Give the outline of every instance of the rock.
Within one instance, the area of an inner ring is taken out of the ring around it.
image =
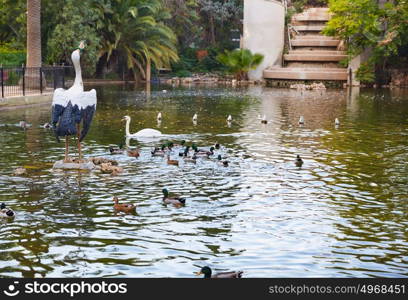
[[[100,169],[102,173],[110,174],[114,175],[118,175],[118,174],[123,172],[123,168],[116,166],[111,165],[113,164],[107,163],[103,163],[100,165]]]
[[[18,176],[27,175],[27,171],[26,169],[22,167],[18,167],[18,168],[14,170],[13,175]]]
[[[190,77],[185,77],[187,78],[183,78],[182,81],[184,83],[190,83],[194,80]]]
[[[291,90],[292,89],[303,90],[325,90],[326,88],[326,86],[321,82],[319,83],[313,83],[309,85],[303,84],[294,84],[290,85]]]
[[[82,163],[72,162],[65,162],[62,160],[58,161],[56,161],[53,166],[54,169],[74,170],[92,170],[95,168],[95,164],[91,161],[81,162]]]
[[[112,165],[117,166],[118,164],[118,162],[114,160],[101,157],[91,157],[93,158],[89,158],[89,162],[90,161],[96,165],[100,165],[104,163],[108,163]]]

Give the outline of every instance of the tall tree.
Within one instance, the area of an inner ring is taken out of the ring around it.
[[[41,67],[42,58],[41,57],[41,0],[27,0],[27,67]]]
[[[107,62],[124,59],[128,70],[132,71],[134,78],[137,79],[139,73],[143,79],[149,80],[150,75],[151,63],[158,67],[169,66],[170,62],[178,60],[176,45],[177,40],[172,30],[163,23],[163,19],[168,18],[168,15],[163,7],[161,0],[94,0],[94,6],[100,15],[97,24],[97,29],[102,39],[99,56]]]

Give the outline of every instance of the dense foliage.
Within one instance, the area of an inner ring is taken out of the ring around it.
[[[41,0],[42,17],[41,24],[42,55],[44,64],[70,63],[70,54],[80,40],[86,40],[87,45],[83,60],[87,75],[105,77],[107,73],[114,73],[121,77],[125,74],[131,77],[144,78],[151,68],[172,68],[174,72],[180,72],[186,74],[193,72],[204,72],[216,70],[223,70],[223,66],[216,60],[216,56],[225,49],[233,49],[239,46],[237,42],[233,42],[231,36],[239,37],[242,25],[243,1],[239,0],[58,0]],[[0,51],[3,63],[8,65],[24,63],[21,59],[26,47],[26,0],[0,0]],[[197,53],[204,50],[208,53],[204,57],[197,56]]]
[[[329,0],[330,10],[334,14],[325,30],[326,34],[340,37],[348,42],[348,47],[349,57],[351,58],[359,54],[366,49],[370,49],[372,53],[368,62],[364,64],[357,74],[362,81],[369,82],[374,81],[374,76],[369,72],[379,74],[387,67],[394,63],[394,59],[398,57],[398,66],[408,62],[407,55],[402,55],[406,50],[408,43],[408,0],[401,0],[389,1],[381,5],[376,0]]]
[[[26,55],[27,54],[23,51],[16,50],[7,46],[8,45],[2,45],[4,46],[0,46],[0,65],[3,66],[18,66],[22,65],[25,61]]]

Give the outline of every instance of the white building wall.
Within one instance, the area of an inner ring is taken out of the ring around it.
[[[253,53],[260,53],[264,55],[263,63],[255,70],[249,72],[249,80],[259,80],[263,78],[263,70],[271,66],[282,66],[282,56],[284,48],[285,9],[281,1],[269,0],[244,0],[244,26],[243,47],[250,50]]]

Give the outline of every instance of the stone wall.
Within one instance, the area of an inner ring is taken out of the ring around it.
[[[244,24],[243,47],[250,50],[254,53],[260,53],[264,55],[263,63],[255,70],[249,72],[249,80],[259,80],[263,78],[263,70],[271,66],[281,66],[284,46],[285,9],[280,1],[270,0],[244,0]]]

